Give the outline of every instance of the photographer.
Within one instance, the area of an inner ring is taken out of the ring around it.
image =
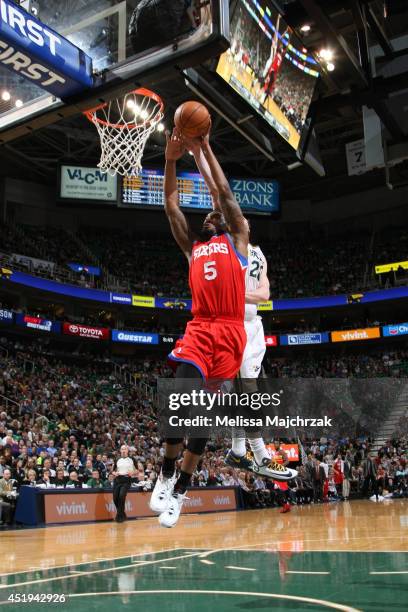
[[[120,449],[120,458],[115,462],[113,473],[115,477],[113,489],[113,499],[117,512],[115,520],[117,522],[123,522],[126,520],[125,507],[126,497],[131,485],[131,479],[137,471],[137,466],[132,458],[129,457],[129,450],[127,445],[122,445]]]

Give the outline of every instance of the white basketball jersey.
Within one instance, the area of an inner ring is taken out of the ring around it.
[[[246,273],[246,291],[249,292],[255,291],[259,287],[260,283],[261,274],[266,264],[266,261],[260,247],[249,244],[248,247],[248,265]],[[255,318],[257,314],[257,305],[253,304],[245,304],[245,320],[249,321]]]

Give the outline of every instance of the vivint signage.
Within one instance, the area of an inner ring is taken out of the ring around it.
[[[64,166],[61,166],[60,189],[60,197],[63,198],[85,200],[91,200],[116,202],[117,198],[117,177],[101,171],[100,169],[92,167]]]
[[[63,99],[93,86],[92,59],[81,50],[30,14],[9,0],[0,0],[0,63],[8,69],[32,82],[58,97]]]

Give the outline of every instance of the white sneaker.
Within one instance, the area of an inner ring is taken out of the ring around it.
[[[269,458],[264,458],[261,465],[258,465],[254,459],[253,464],[251,469],[254,473],[259,474],[265,477],[280,481],[287,481],[297,477],[298,471],[282,465]]]
[[[167,507],[166,511],[161,514],[158,519],[161,526],[165,527],[170,528],[175,526],[179,518],[183,504],[185,499],[189,499],[186,497],[186,493],[182,494],[174,492],[171,497]]]
[[[177,479],[176,471],[171,478],[167,478],[163,476],[161,471],[158,477],[149,502],[149,506],[152,511],[158,514],[165,512],[173,492],[174,487]]]

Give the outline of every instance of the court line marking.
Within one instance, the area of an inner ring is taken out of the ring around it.
[[[159,569],[171,570],[176,569],[178,568],[175,566],[160,566]]]
[[[72,563],[68,563],[63,565],[31,568],[24,570],[4,573],[0,573],[0,578],[8,576],[17,576],[35,571],[39,571],[46,572],[74,566],[77,567],[84,565],[90,565],[99,563],[103,561],[114,561],[129,558],[129,559],[144,556],[150,556],[165,553],[179,551],[200,551],[199,557],[213,553],[233,550],[246,552],[250,552],[249,548],[265,546],[265,541],[264,543],[249,545],[245,548],[241,547],[222,549],[212,549],[197,547],[176,547],[172,548],[138,553],[133,555],[129,554],[122,556],[107,558],[96,558],[92,560]],[[362,550],[344,549],[329,549],[313,549],[298,551],[288,551],[299,554],[319,552],[330,553],[350,553],[373,554],[380,554],[384,553],[389,554],[406,554],[408,549],[402,550],[374,550],[366,549]],[[271,548],[265,548],[255,552],[279,553],[279,550],[273,550],[273,545],[276,545],[276,541],[271,544]],[[215,562],[201,558],[200,562],[210,565],[215,564]],[[279,543],[282,544],[289,544],[293,542],[288,540]],[[308,541],[322,542],[322,539]],[[136,566],[138,560],[132,565]]]
[[[268,546],[268,542],[264,542],[257,544],[250,544],[244,547],[241,545],[234,547],[212,549],[208,550],[200,555],[201,558],[205,558],[216,553],[227,551],[246,551],[250,552],[250,549],[262,546]],[[404,553],[408,552],[408,549],[399,551],[379,550],[371,550],[367,549],[363,550],[356,550],[348,549],[350,550],[329,549],[320,549],[297,551],[289,551],[292,552],[341,552],[352,553],[356,552],[371,553],[393,553],[395,552]],[[325,542],[321,539],[315,540],[302,540],[302,546],[312,543],[310,542]],[[279,541],[279,545],[292,544],[294,540],[285,540]],[[263,548],[262,551],[269,552],[283,552],[277,550],[275,551]],[[374,537],[371,539],[386,539],[388,538],[379,536],[378,537]],[[277,542],[271,542],[271,547],[276,546]],[[350,538],[351,539],[362,539],[358,537]],[[390,539],[396,536],[388,536],[389,540]]]
[[[115,567],[101,569],[82,572],[83,575],[89,575],[119,571],[125,569],[133,568],[134,569],[139,567],[161,563],[168,561],[173,561],[198,556],[199,553],[191,553],[184,555],[151,561],[145,561],[138,565],[132,564]],[[0,585],[0,589],[10,589],[17,587],[62,580],[75,577],[78,574],[67,574],[60,576],[55,576],[38,580],[34,580],[11,584],[6,584]]]
[[[226,570],[227,569],[235,570],[248,571],[256,571],[256,568],[251,568],[235,566],[230,565],[232,566],[224,566]]]
[[[126,595],[164,594],[204,594],[240,596],[245,596],[288,600],[309,603],[334,609],[344,612],[363,612],[363,611],[352,607],[324,600],[301,596],[270,593],[265,593],[246,591],[230,591],[208,590],[182,590],[178,589],[174,590],[166,589],[164,590],[152,590],[130,591],[105,592],[85,593],[70,594],[69,598],[80,597],[104,596],[117,595],[121,596]]]
[[[302,571],[292,570],[288,570],[284,572],[287,574],[298,574],[317,575],[330,575],[330,572],[326,571]]]
[[[66,568],[68,567],[94,564],[103,561],[114,561],[127,558],[131,559],[136,557],[147,556],[163,553],[179,551],[181,550],[186,551],[207,550],[209,549],[201,549],[177,547],[155,551],[138,553],[133,555],[130,554],[122,556],[102,559],[97,559],[90,561],[85,561],[77,563],[73,562],[57,566],[41,567],[31,568],[27,570],[23,570],[16,572],[1,573],[0,578],[6,576],[13,575],[17,576],[23,574],[29,573],[36,570],[47,571]]]
[[[200,562],[204,564],[210,565],[214,565],[215,563],[215,562],[208,560],[204,559],[200,559]]]
[[[408,570],[406,571],[374,571],[368,572],[372,575],[384,575],[403,574],[408,574]]]

